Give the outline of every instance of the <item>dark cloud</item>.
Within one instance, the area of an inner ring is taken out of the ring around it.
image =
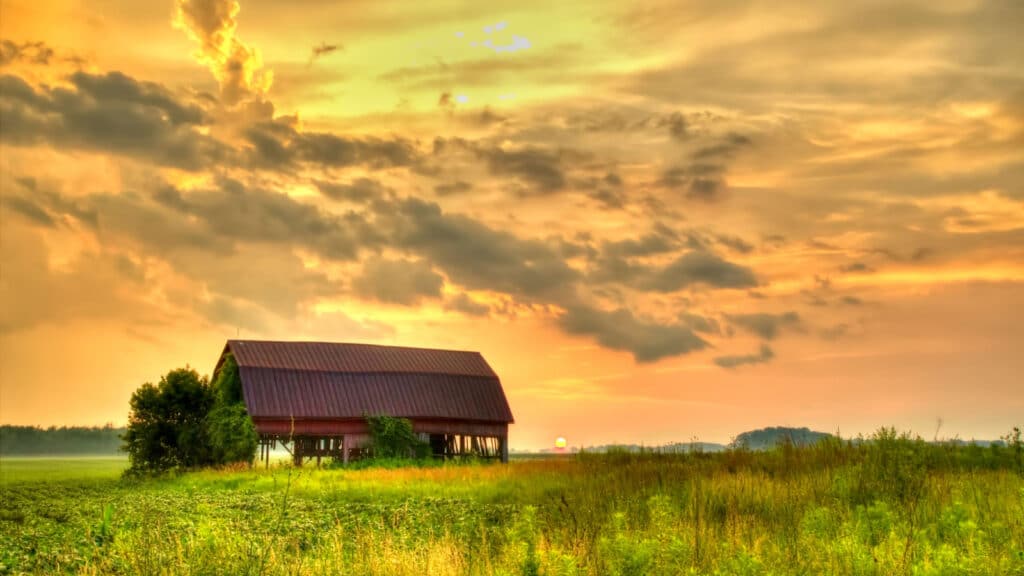
[[[487,126],[504,122],[508,119],[492,111],[490,107],[485,107],[479,114],[473,117],[474,124],[475,123],[482,126]]]
[[[719,366],[728,369],[733,369],[745,365],[751,365],[755,364],[766,363],[774,358],[774,352],[768,345],[762,344],[758,353],[743,355],[733,355],[721,356],[713,358],[713,362]]]
[[[590,198],[596,201],[605,209],[611,210],[624,208],[626,204],[626,198],[624,194],[617,190],[606,188],[602,188],[587,194]]]
[[[689,124],[684,116],[680,112],[675,112],[670,115],[659,120],[658,125],[662,127],[667,127],[670,135],[674,139],[682,141],[687,139],[689,135]]]
[[[486,305],[476,301],[464,293],[459,293],[458,295],[450,298],[445,301],[444,306],[446,310],[453,310],[471,316],[487,316],[490,312],[490,308]]]
[[[773,314],[763,313],[726,315],[727,319],[736,326],[766,340],[774,340],[783,327],[798,327],[802,321],[796,312],[791,311],[780,314]]]
[[[0,66],[4,66],[16,62],[25,62],[38,65],[48,65],[55,55],[54,50],[41,41],[17,43],[7,40],[0,40]]]
[[[561,164],[561,154],[534,147],[528,147],[520,149],[507,151],[500,148],[479,148],[477,152],[486,162],[491,174],[516,177],[531,187],[533,192],[548,193],[560,190],[566,186],[566,179]]]
[[[51,228],[56,227],[56,223],[50,214],[42,208],[28,199],[17,196],[9,196],[3,200],[3,206],[27,218],[36,224]]]
[[[439,184],[434,187],[434,192],[439,196],[449,196],[467,193],[473,189],[473,185],[467,181],[457,180],[456,181],[443,183]]]
[[[843,296],[840,301],[844,304],[851,306],[860,306],[864,304],[863,300],[857,297],[847,295],[849,296]]]
[[[318,180],[314,181],[319,191],[325,196],[333,200],[346,201],[357,203],[365,203],[371,200],[384,197],[388,193],[388,189],[375,180],[369,178],[361,177],[347,183],[341,183]]]
[[[378,222],[385,225],[395,246],[408,250],[428,259],[443,270],[450,280],[470,289],[492,290],[526,298],[547,300],[563,298],[580,275],[565,263],[560,254],[545,242],[520,238],[508,232],[494,229],[464,215],[443,213],[437,204],[413,198],[408,198],[393,204],[379,206]]]
[[[378,300],[384,302],[409,306],[415,305],[425,298],[435,298],[440,297],[444,279],[435,272],[430,264],[425,261],[372,259],[364,264],[362,273],[353,280],[352,286],[355,293],[364,298]]]
[[[722,234],[715,235],[715,240],[720,244],[738,253],[747,254],[753,251],[754,246],[740,237]]]
[[[227,158],[230,152],[224,144],[198,131],[205,119],[203,111],[195,105],[182,103],[161,86],[146,82],[139,82],[118,72],[96,75],[78,72],[68,78],[74,89],[43,86],[36,90],[18,76],[6,75],[0,77],[0,105],[4,126],[0,136],[7,143],[18,146],[49,145],[65,148],[116,153],[186,170],[201,170]]]
[[[338,44],[328,44],[324,41],[319,44],[312,47],[309,62],[311,64],[316,60],[322,57],[324,57],[345,48]]]
[[[716,200],[725,189],[726,185],[723,177],[724,167],[717,164],[699,162],[694,164],[676,166],[669,168],[662,173],[659,183],[666,187],[684,192],[688,198],[699,200],[711,201]]]
[[[710,334],[721,334],[721,328],[719,324],[715,319],[690,313],[684,313],[679,316],[679,322],[684,325],[689,327],[696,332]]]
[[[671,292],[697,284],[718,288],[750,288],[758,285],[756,277],[750,268],[727,261],[713,253],[701,250],[693,250],[681,256],[665,267],[652,273],[641,285],[645,288],[662,292]]]
[[[679,247],[678,235],[668,227],[661,225],[656,225],[652,231],[637,239],[626,239],[618,241],[604,242],[601,246],[601,252],[604,256],[614,258],[624,258],[649,256],[671,252]]]
[[[749,137],[740,134],[732,133],[727,135],[718,142],[714,144],[697,149],[691,156],[695,161],[707,162],[711,162],[730,159],[741,149],[750,146],[752,142]]]
[[[558,321],[563,330],[569,333],[593,337],[604,347],[617,350],[623,350],[632,353],[636,362],[653,362],[666,357],[679,355],[703,349],[709,345],[685,324],[662,324],[638,319],[627,309],[618,309],[611,311],[605,311],[582,305],[569,306]]]
[[[875,270],[866,264],[858,261],[842,266],[840,269],[841,272],[849,273],[864,272],[872,272]]]
[[[385,139],[373,137],[355,138],[342,137],[332,133],[298,131],[290,122],[276,120],[252,125],[245,132],[245,137],[251,146],[249,150],[249,159],[253,165],[270,170],[290,170],[301,164],[315,165],[324,168],[342,168],[352,166],[363,166],[373,169],[380,169],[411,165],[417,161],[418,154],[412,142],[399,138]]]

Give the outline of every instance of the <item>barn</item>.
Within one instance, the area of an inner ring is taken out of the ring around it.
[[[280,445],[290,451],[297,466],[312,458],[333,457],[346,461],[360,455],[369,441],[367,415],[384,415],[410,419],[414,431],[430,444],[432,454],[440,459],[470,456],[508,460],[508,427],[514,420],[499,378],[479,352],[346,343],[228,340],[214,370],[214,380],[230,353],[238,365],[244,403],[259,435],[260,458],[269,463],[270,451]]]

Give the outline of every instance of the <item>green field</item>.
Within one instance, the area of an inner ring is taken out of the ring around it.
[[[200,471],[157,479],[120,479],[124,459],[24,459],[0,461],[0,573],[147,574],[610,574],[801,574],[1024,575],[1024,482],[1018,454],[1007,448],[938,446],[890,437],[867,447],[828,441],[815,447],[686,455],[638,454],[585,455],[568,459],[519,461],[508,465],[466,465],[420,468],[344,470],[293,469]]]

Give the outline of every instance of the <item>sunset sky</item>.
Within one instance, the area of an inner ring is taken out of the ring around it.
[[[563,2],[353,2],[243,0],[91,1],[1,0],[0,22],[0,423],[40,425],[126,423],[131,391],[179,365],[210,373],[227,338],[344,341],[479,350],[500,375],[516,419],[510,434],[513,449],[548,447],[561,435],[573,446],[618,442],[723,441],[749,428],[789,424],[855,436],[888,424],[932,437],[941,417],[940,437],[995,438],[1024,421],[1024,2],[1019,0]]]

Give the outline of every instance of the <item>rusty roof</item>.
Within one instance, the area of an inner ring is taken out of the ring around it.
[[[224,352],[232,352],[238,364],[246,406],[252,418],[339,419],[360,418],[368,414],[384,414],[399,417],[467,420],[485,422],[512,422],[513,418],[498,377],[480,354],[476,352],[343,343],[228,340]],[[223,360],[223,353],[215,371]]]

